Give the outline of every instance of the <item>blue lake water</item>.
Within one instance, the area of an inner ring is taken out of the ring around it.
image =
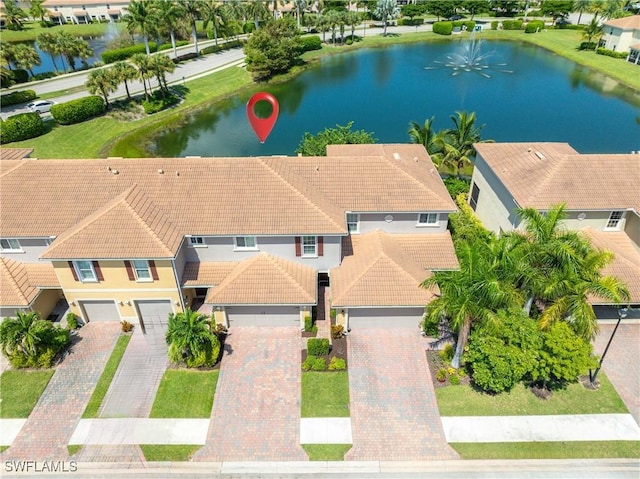
[[[366,49],[323,59],[320,64],[285,84],[261,89],[273,93],[280,102],[280,116],[266,144],[260,144],[246,120],[245,105],[251,93],[238,96],[191,115],[176,129],[164,132],[154,139],[152,155],[172,157],[188,155],[225,156],[292,155],[305,132],[316,133],[325,128],[354,121],[354,128],[372,132],[379,142],[408,142],[407,128],[410,121],[422,122],[435,115],[435,130],[454,126],[449,117],[456,111],[476,111],[477,123],[487,125],[482,131],[483,137],[500,142],[521,141],[543,141],[568,142],[581,153],[640,151],[640,95],[610,79],[537,47],[511,42],[487,42],[481,45],[489,78],[474,72],[466,72],[453,76],[454,71],[444,64],[463,46],[460,42],[401,45],[380,49]]]

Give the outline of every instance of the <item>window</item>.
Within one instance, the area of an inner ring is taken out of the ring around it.
[[[193,246],[203,246],[205,245],[204,238],[202,237],[197,236],[193,236],[189,238],[190,240],[190,245]]]
[[[257,249],[256,238],[252,236],[239,236],[235,238],[236,249],[243,250],[253,250]]]
[[[358,233],[359,231],[359,216],[358,214],[348,213],[347,216],[347,223],[348,231],[351,233]]]
[[[4,239],[0,239],[0,249],[3,251],[22,251],[21,246],[18,240],[16,239],[8,239],[2,238]]]
[[[617,229],[624,215],[624,211],[612,211],[608,220],[606,227],[606,229]]]
[[[317,236],[302,236],[302,256],[317,256]]]
[[[469,203],[473,210],[474,211],[476,210],[479,194],[479,190],[478,185],[474,183],[472,187],[472,190]]]
[[[76,261],[73,263],[79,280],[83,282],[97,282],[97,277],[93,265],[91,261]]]
[[[152,279],[149,264],[146,260],[133,260],[133,267],[137,281],[151,281]]]
[[[437,225],[438,223],[438,213],[420,213],[419,216],[418,221],[418,225]]]

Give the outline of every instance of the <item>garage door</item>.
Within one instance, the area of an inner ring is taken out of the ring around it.
[[[274,307],[264,306],[266,307],[254,306],[250,307],[241,306],[225,307],[230,327],[237,326],[300,326],[300,320],[299,307],[286,306]]]
[[[173,313],[173,309],[170,300],[136,300],[135,302],[139,315],[140,322],[144,332],[147,334],[156,333],[163,336],[167,329],[169,314]]]
[[[424,308],[364,308],[360,309],[348,309],[349,322],[349,326],[352,331],[365,328],[385,328],[389,329],[402,328],[410,328],[418,330],[420,321],[424,312]]]
[[[116,304],[114,300],[102,300],[98,301],[80,301],[79,303],[84,315],[84,319],[90,321],[120,321],[120,316]]]

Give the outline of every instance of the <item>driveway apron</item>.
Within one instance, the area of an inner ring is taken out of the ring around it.
[[[160,382],[168,364],[167,349],[163,328],[147,328],[147,334],[143,334],[140,328],[136,328],[124,354],[99,412],[99,416],[104,418],[113,417],[148,417]]]
[[[79,421],[108,360],[119,334],[120,327],[119,323],[102,322],[88,323],[81,329],[71,352],[57,368],[53,376],[25,424],[9,449],[2,454],[2,459],[39,460],[63,460],[68,457],[67,445]]]
[[[295,327],[245,327],[237,326],[229,330],[212,412],[212,418],[206,445],[194,455],[193,461],[301,461],[309,459],[300,445],[299,429],[300,425],[301,370],[300,331]]]
[[[426,344],[415,330],[366,329],[352,332],[348,339],[349,381],[350,403],[353,438],[353,447],[344,458],[348,460],[366,460],[399,461],[456,459],[458,455],[447,444],[439,414],[425,352]]]

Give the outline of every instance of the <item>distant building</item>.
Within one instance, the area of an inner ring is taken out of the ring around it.
[[[127,7],[130,0],[45,0],[42,5],[48,10],[51,21],[57,24],[71,23],[80,24],[87,24],[94,21],[101,22],[115,22],[122,18],[127,12]]]
[[[636,64],[640,64],[640,15],[635,15],[627,17],[611,20],[604,22],[603,27],[604,35],[600,41],[600,46],[617,52],[628,52],[627,61]]]

